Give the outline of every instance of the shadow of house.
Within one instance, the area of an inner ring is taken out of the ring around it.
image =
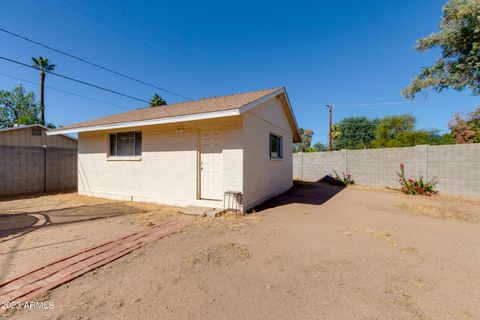
[[[344,189],[345,185],[328,176],[326,176],[315,182],[295,181],[292,188],[286,192],[267,201],[255,207],[251,212],[258,212],[277,207],[294,203],[314,205],[322,205]]]
[[[36,226],[43,226],[42,222],[39,225],[40,219],[36,216],[25,213],[20,214],[0,214],[0,239],[4,238],[9,237],[18,233],[22,233],[26,231],[32,230]]]
[[[106,203],[89,205],[85,205],[58,209],[44,210],[33,212],[28,212],[5,214],[0,214],[0,243],[5,242],[24,235],[40,228],[52,228],[61,225],[91,221],[145,212],[147,211],[119,202],[113,202],[111,203]]]
[[[33,199],[53,195],[70,194],[76,190],[71,189],[73,190],[56,191],[46,192],[41,192],[25,194],[11,195],[4,196],[0,196],[0,202],[6,201],[17,200]]]

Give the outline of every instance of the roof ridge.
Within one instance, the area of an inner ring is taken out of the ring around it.
[[[263,89],[247,91],[239,93],[234,93],[225,95],[217,96],[204,97],[197,99],[188,101],[184,101],[176,103],[170,104],[165,105],[155,106],[152,108],[161,107],[166,107],[171,106],[180,105],[188,103],[192,103],[200,101],[210,100],[212,99],[223,98],[241,95],[247,94],[256,93],[264,91],[279,90],[284,88],[284,86],[279,86],[281,87],[275,87]],[[133,109],[138,110],[150,108],[152,107],[145,107],[143,108]]]
[[[258,101],[263,97],[267,96],[285,89],[282,87],[277,87],[275,88],[265,89],[233,94],[222,96],[217,96],[191,101],[187,101],[175,104],[141,108],[130,110],[115,114],[106,116],[91,120],[84,121],[61,128],[52,130],[57,132],[96,125],[102,125],[126,122],[165,118],[177,116],[182,116],[200,114],[208,112],[224,111],[229,110],[238,109],[247,104]]]

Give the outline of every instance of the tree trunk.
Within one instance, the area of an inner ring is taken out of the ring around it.
[[[40,73],[40,124],[45,125],[45,115],[44,96],[44,89],[45,73],[46,72],[42,71]]]

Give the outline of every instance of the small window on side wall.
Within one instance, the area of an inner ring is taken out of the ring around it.
[[[123,132],[110,134],[110,156],[116,157],[131,156],[140,156],[142,152],[142,135],[140,131],[130,132]]]
[[[270,145],[270,150],[269,155],[270,153],[270,159],[283,159],[283,138],[280,136],[271,133],[270,136],[270,142],[269,147]]]

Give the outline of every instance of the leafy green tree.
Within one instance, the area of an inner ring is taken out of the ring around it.
[[[54,129],[58,127],[54,124],[50,122],[48,123],[46,123],[45,126],[51,129]],[[59,126],[62,127],[62,125]]]
[[[154,95],[150,101],[149,107],[154,107],[158,106],[167,105],[166,99],[165,101],[160,95],[156,94],[154,94]]]
[[[335,149],[385,148],[394,147],[406,147],[424,144],[434,145],[447,144],[454,144],[455,140],[452,134],[446,134],[440,135],[437,130],[415,130],[415,124],[416,120],[414,116],[406,114],[407,115],[389,116],[383,118],[371,120],[366,117],[353,117],[345,118],[337,124],[340,132],[339,137],[335,143]]]
[[[334,148],[338,150],[341,149],[359,149],[368,148],[373,140],[375,139],[375,120],[371,120],[366,117],[347,117],[342,120],[338,123],[336,125],[338,133],[336,133],[337,137],[334,141]]]
[[[326,151],[327,149],[325,145],[319,142],[318,142],[314,144],[313,148],[315,152],[319,152]]]
[[[434,145],[446,145],[455,144],[456,142],[454,136],[450,133],[446,133],[441,135],[437,134],[433,134],[430,139],[431,139],[429,143],[427,144]]]
[[[418,41],[416,49],[421,52],[433,49],[437,47],[441,49],[441,56],[431,67],[424,67],[408,87],[401,92],[405,97],[413,99],[415,95],[424,89],[429,88],[439,91],[450,88],[460,91],[469,87],[476,96],[480,93],[480,1],[476,0],[451,0],[443,7],[443,16],[440,26],[440,31]]]
[[[300,128],[299,130],[301,138],[302,138],[302,143],[298,145],[297,146],[294,151],[297,152],[311,152],[315,151],[312,147],[311,149],[311,144],[312,138],[314,134],[313,130]]]
[[[455,142],[451,135],[439,135],[437,131],[425,130],[415,130],[413,131],[408,131],[399,133],[396,137],[386,141],[384,147],[409,147],[419,145],[425,145],[454,144]]]
[[[332,129],[332,137],[334,141],[335,141],[340,138],[341,134],[339,126],[337,124],[333,124]]]
[[[33,92],[27,93],[22,85],[20,84],[10,91],[4,90],[0,90],[0,127],[12,127],[16,124],[25,124],[25,125],[38,123],[38,107],[35,100],[35,96]]]
[[[378,120],[375,132],[375,139],[372,143],[372,146],[377,147],[393,147],[391,140],[397,139],[400,134],[413,131],[415,127],[416,119],[414,116],[407,114],[403,115],[387,116]]]
[[[480,142],[480,107],[476,107],[478,108],[474,111],[469,113],[468,118],[469,118],[467,122],[470,128],[475,131],[476,135],[475,143],[476,142]]]
[[[40,123],[45,126],[45,113],[44,94],[44,90],[46,73],[54,71],[55,67],[57,67],[53,64],[49,64],[48,58],[44,58],[40,56],[38,58],[32,57],[33,64],[32,66],[37,69],[40,70]]]

